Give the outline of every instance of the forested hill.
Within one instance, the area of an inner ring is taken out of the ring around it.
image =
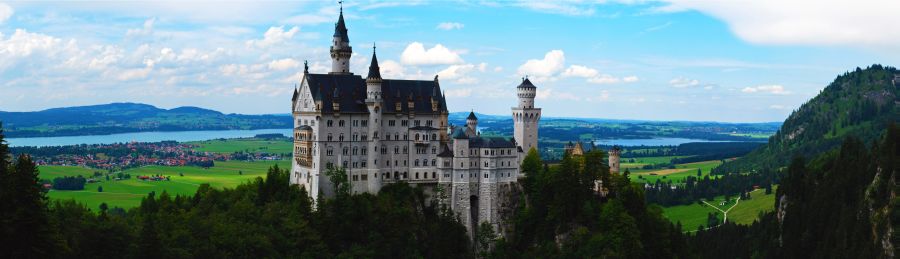
[[[196,107],[181,107],[170,109],[162,109],[151,105],[134,103],[112,103],[107,104],[87,106],[56,108],[32,112],[0,112],[0,121],[5,129],[7,137],[67,136],[80,135],[92,135],[149,131],[217,130],[242,129],[288,128],[292,126],[291,116],[224,114],[220,112]]]
[[[888,124],[900,120],[900,112],[897,107],[900,82],[900,71],[893,67],[887,67],[875,64],[865,69],[857,68],[853,71],[840,75],[815,97],[804,104],[787,118],[778,132],[770,138],[768,144],[735,161],[724,164],[715,170],[719,173],[745,171],[767,168],[771,169],[786,166],[794,156],[799,155],[808,158],[836,147],[848,136],[854,136],[869,144],[878,139]]]

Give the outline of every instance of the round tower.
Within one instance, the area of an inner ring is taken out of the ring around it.
[[[517,86],[518,105],[512,108],[512,113],[514,125],[514,137],[516,141],[526,154],[531,148],[538,149],[538,125],[541,115],[541,108],[534,108],[534,99],[536,95],[536,87],[526,76],[521,84]]]
[[[351,74],[349,70],[349,63],[352,52],[352,48],[349,43],[348,33],[342,12],[342,6],[341,9],[339,19],[335,26],[335,31],[333,37],[333,44],[330,50],[332,61],[332,69],[331,74]]]
[[[618,174],[620,169],[620,149],[618,146],[614,146],[613,148],[609,150],[608,163],[610,168],[610,172],[613,173]]]

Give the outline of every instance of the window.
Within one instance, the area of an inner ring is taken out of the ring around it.
[[[333,149],[332,147],[328,147],[326,151],[326,155],[329,156],[333,156]]]
[[[339,140],[338,138],[339,141],[344,141],[344,135],[342,132],[339,136]]]
[[[436,134],[433,133],[431,137],[432,140],[437,140],[438,139]]]
[[[327,120],[326,125],[327,123],[327,127],[332,127],[333,125],[333,121],[331,120]]]
[[[387,154],[387,150],[385,146],[381,146],[381,154]]]
[[[417,158],[414,162],[415,167],[416,166],[419,166],[419,161]]]
[[[349,153],[349,148],[347,147],[343,147],[343,149],[342,154],[344,155],[348,155]]]
[[[359,121],[357,120],[353,120],[352,123],[353,127],[358,127],[359,125]]]
[[[395,120],[389,120],[388,123],[389,126],[394,126],[396,125]]]
[[[488,175],[489,174],[484,174],[484,178],[489,178]]]
[[[403,135],[403,140],[408,140],[408,135],[406,134]]]
[[[345,121],[343,120],[339,120],[338,125],[340,127],[344,127],[345,125]]]
[[[391,135],[390,134],[386,134],[385,136],[385,140],[390,140],[391,138],[390,137]]]
[[[353,149],[352,154],[354,155],[358,155],[358,149],[357,147],[353,147]]]
[[[432,172],[432,178],[436,178],[436,172]]]
[[[420,120],[415,120],[414,122],[414,126],[420,126]]]
[[[401,120],[401,126],[408,126],[408,121],[406,120]]]
[[[329,133],[327,137],[327,141],[332,141],[333,137],[331,133]]]
[[[399,146],[395,146],[394,150],[394,154],[399,154]]]
[[[348,166],[348,161],[343,161],[342,166],[345,168],[349,167]]]
[[[431,166],[436,166],[436,159],[432,159],[431,162]]]
[[[432,154],[436,154],[436,147],[432,147],[431,152]]]
[[[419,173],[417,173],[419,172],[415,173],[415,179],[419,179]]]
[[[431,126],[433,125],[432,120],[426,120],[426,126],[432,127]]]
[[[367,127],[368,123],[368,121],[366,120],[361,120],[361,126],[363,127]]]
[[[403,154],[408,154],[408,147],[404,146],[403,149]]]

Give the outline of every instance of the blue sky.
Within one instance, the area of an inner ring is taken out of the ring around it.
[[[843,72],[877,63],[896,66],[900,61],[900,27],[894,25],[900,5],[886,1],[680,1],[511,1],[489,2],[470,1],[398,2],[346,1],[344,8],[353,52],[351,71],[365,75],[374,42],[377,46],[383,77],[401,79],[432,79],[437,73],[448,96],[450,111],[474,110],[489,114],[507,114],[515,101],[515,87],[526,74],[539,86],[538,106],[543,107],[545,116],[627,119],[749,122],[780,121]],[[116,102],[142,102],[162,107],[197,106],[233,113],[288,113],[291,90],[299,79],[304,59],[309,61],[312,72],[326,72],[331,67],[328,49],[338,13],[337,2],[278,1],[270,2],[211,1],[107,2],[68,1],[64,2],[0,2],[0,111],[29,111],[55,107]]]

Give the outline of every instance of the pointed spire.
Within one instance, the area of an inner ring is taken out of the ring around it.
[[[342,9],[342,5],[343,1],[339,1],[340,6],[341,4],[339,19],[335,26],[335,30],[334,37],[340,37],[342,42],[349,42],[346,25],[344,19]]]
[[[376,48],[374,42],[373,44],[373,51],[372,60],[369,68],[369,72],[366,81],[368,83],[377,83],[381,82],[382,79],[380,74],[380,70],[377,59],[376,52]]]

